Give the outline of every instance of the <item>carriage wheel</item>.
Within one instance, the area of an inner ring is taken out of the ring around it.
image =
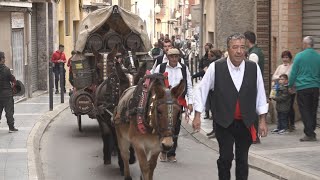
[[[77,115],[77,120],[78,124],[79,132],[82,132],[81,119],[81,115]]]

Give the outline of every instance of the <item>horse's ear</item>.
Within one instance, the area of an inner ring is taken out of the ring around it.
[[[185,80],[182,79],[178,85],[171,89],[171,92],[174,97],[177,98],[182,95],[185,90],[185,86],[186,86]]]
[[[142,78],[144,76],[147,69],[147,64],[148,63],[144,62],[141,67],[139,67],[138,71],[134,78],[134,85],[137,85],[141,77]]]
[[[118,51],[118,44],[117,44],[113,47],[112,51],[108,54],[107,59],[110,60],[114,60],[114,58],[115,58]]]
[[[163,86],[160,81],[157,80],[153,83],[155,83],[153,87],[154,87],[153,89],[158,98],[161,98],[165,96],[165,88],[164,90]]]

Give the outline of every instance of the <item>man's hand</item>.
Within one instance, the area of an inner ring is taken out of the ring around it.
[[[266,122],[266,114],[262,114],[264,115],[260,115],[259,118],[259,135],[262,137],[266,137],[268,132],[268,128]]]
[[[194,119],[192,124],[194,131],[200,131],[201,125],[201,113],[196,111],[195,114]]]

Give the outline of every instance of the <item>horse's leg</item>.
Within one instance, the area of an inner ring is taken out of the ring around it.
[[[160,153],[158,152],[155,153],[151,152],[151,156],[149,162],[148,160],[150,168],[149,179],[152,180],[153,180],[153,176],[155,168],[157,164],[157,160],[159,156]]]
[[[106,121],[108,120],[110,120],[106,118],[108,117],[102,116],[104,117],[97,117],[101,131],[102,141],[103,139],[103,144],[104,164],[111,164],[111,157],[112,151],[114,147],[114,142],[112,133],[110,128]]]
[[[130,142],[128,142],[125,138],[121,138],[121,134],[121,127],[117,127],[116,130],[117,130],[117,134],[118,148],[119,148],[122,160],[124,169],[124,172],[125,180],[132,180],[131,175],[130,177],[129,160],[130,153],[129,150],[130,146]],[[126,129],[122,129],[123,130],[125,130]]]
[[[139,145],[138,146],[139,142],[132,142],[133,146],[137,156],[139,162],[141,173],[142,171],[143,180],[150,180],[149,178],[149,174],[150,170],[149,165],[147,160],[147,156],[148,152],[145,151],[144,148]]]

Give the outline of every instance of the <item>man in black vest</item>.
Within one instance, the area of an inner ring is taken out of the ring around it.
[[[162,73],[167,72],[168,74],[168,80],[170,88],[174,87],[179,84],[181,80],[185,80],[186,84],[186,89],[181,98],[178,99],[178,103],[186,108],[188,108],[189,112],[193,112],[193,91],[190,73],[188,68],[186,65],[179,63],[180,55],[180,53],[178,49],[173,48],[173,49],[168,50],[167,54],[168,56],[169,62],[158,65],[154,72],[155,73]],[[176,150],[178,138],[180,130],[181,120],[181,115],[179,112],[178,116],[178,120],[175,126],[174,133],[174,139],[173,137],[174,144],[173,148],[166,154],[163,152],[160,156],[160,161],[164,162],[165,161],[174,162],[178,161],[176,159]],[[185,97],[186,95],[188,98],[188,102],[186,102]]]
[[[243,34],[236,33],[227,38],[228,57],[211,63],[200,84],[195,90],[194,104],[195,108],[195,115],[193,123],[194,130],[199,131],[201,125],[200,116],[205,104],[208,93],[210,89],[214,91],[214,95],[212,99],[215,106],[216,118],[216,136],[219,146],[219,151],[220,155],[217,161],[219,178],[221,180],[230,180],[230,170],[232,165],[232,161],[234,157],[233,150],[233,146],[235,143],[236,165],[236,180],[244,180],[248,179],[248,152],[253,140],[256,140],[256,130],[253,124],[259,114],[259,135],[263,137],[267,135],[266,114],[268,110],[264,85],[260,69],[256,63],[249,61],[245,61],[245,38]]]

